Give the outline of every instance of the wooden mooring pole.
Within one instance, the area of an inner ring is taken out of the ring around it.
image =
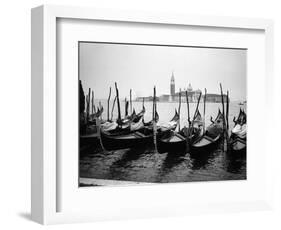
[[[117,97],[115,95],[112,108],[111,113],[111,122],[113,119],[113,115],[114,109],[116,102]]]
[[[227,97],[226,112],[226,126],[228,132],[229,129],[229,92],[227,89]]]
[[[94,92],[92,89],[92,114],[95,113],[96,113],[96,108],[94,102]]]
[[[110,121],[109,112],[110,103],[111,93],[111,86],[110,88],[109,95],[107,103],[107,121]]]
[[[206,123],[205,117],[206,111],[206,98],[207,94],[206,96],[207,92],[206,87],[204,90],[204,101],[203,116],[203,131],[205,132],[206,127],[205,123]]]
[[[229,150],[229,92],[227,89],[227,97],[226,112],[226,132],[227,146],[227,150]]]
[[[186,98],[187,106],[188,120],[188,128],[190,128],[190,121],[191,123],[190,118],[190,109],[189,105],[188,92],[186,91],[185,90],[186,94]]]
[[[221,98],[222,107],[223,119],[223,151],[227,151],[227,139],[226,139],[227,137],[226,132],[227,134],[226,129],[226,118],[225,113],[224,98],[222,86],[221,82],[220,84]]]
[[[116,95],[117,101],[118,114],[118,118],[117,121],[118,125],[120,125],[121,119],[121,114],[120,105],[119,96],[119,92],[117,87],[117,83],[115,82]]]
[[[132,89],[130,89],[130,116],[132,113]]]
[[[87,124],[89,122],[90,118],[90,107],[91,93],[91,89],[90,87],[88,92],[87,99]]]
[[[194,131],[192,130],[193,128],[193,124],[198,111],[199,105],[201,98],[202,94],[201,91],[198,99],[196,108],[194,113],[192,122],[191,123],[191,131]]]
[[[125,108],[124,113],[125,111],[125,118],[128,114],[128,109],[127,100],[125,96]]]
[[[186,130],[186,152],[189,152],[190,150],[190,111],[189,104],[188,93],[186,89],[185,93],[186,97],[187,108],[188,118],[188,126]]]
[[[199,108],[199,104],[201,99],[202,94],[200,91],[199,98],[198,99],[196,108],[194,114],[193,119],[192,123],[193,122],[197,114],[198,108]]]
[[[180,133],[180,117],[181,103],[181,88],[179,91],[179,104],[178,111],[179,117],[178,130]]]
[[[93,89],[92,91],[92,95],[91,106],[91,114],[94,114],[94,98],[92,97],[94,97],[93,93]]]
[[[102,110],[102,106],[103,107],[100,101],[99,102],[99,106],[100,110]],[[100,115],[100,119],[102,120],[102,112]]]
[[[157,133],[156,118],[156,88],[154,85],[153,101],[153,143],[154,141],[155,152],[158,152],[157,143]]]

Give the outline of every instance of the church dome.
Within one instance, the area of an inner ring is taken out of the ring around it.
[[[189,84],[187,88],[187,91],[191,92],[192,90],[193,92],[193,89],[190,83]]]

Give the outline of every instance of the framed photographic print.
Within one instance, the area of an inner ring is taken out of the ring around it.
[[[272,62],[273,58],[272,21],[263,19],[251,19],[142,13],[59,6],[41,6],[32,10],[32,219],[44,224],[158,216],[183,215],[191,213],[266,209],[271,207],[271,174],[270,163],[272,159],[270,140],[275,131],[273,127],[261,125],[261,120],[269,119],[268,111],[272,110],[274,103],[272,88],[274,83]]]
[[[80,186],[103,185],[111,185],[130,182],[164,183],[241,179],[246,179],[246,56],[247,50],[238,48],[196,47],[137,44],[130,44],[85,42],[81,41],[78,45],[79,53],[79,101],[80,105],[79,174]],[[229,92],[220,94],[220,82],[229,88]],[[205,84],[204,92],[199,88],[201,84]],[[194,89],[188,80],[198,87]]]

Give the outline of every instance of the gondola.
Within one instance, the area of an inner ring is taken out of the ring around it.
[[[109,133],[102,130],[100,130],[100,136],[103,145],[106,150],[115,150],[128,148],[132,148],[143,147],[151,145],[153,142],[153,134],[149,133],[147,136],[144,129],[142,129],[134,132],[130,132],[126,134],[117,135],[113,135]]]
[[[145,110],[144,106],[142,110],[140,113],[136,114],[134,109],[132,114],[119,121],[108,121],[102,124],[101,125],[101,129],[106,132],[107,132],[112,135],[116,135],[127,134],[133,131],[136,131],[142,128],[144,125],[142,121],[145,111]]]
[[[146,111],[145,107],[143,106],[142,110],[131,119],[133,121],[131,122],[136,122],[136,120],[138,120],[143,117]]]
[[[127,133],[119,133],[119,134],[107,132],[101,129],[100,131],[100,135],[101,141],[103,145],[106,150],[115,150],[129,148],[147,147],[152,145],[153,143],[153,128],[150,126],[147,127],[145,126],[138,130],[129,132]],[[170,131],[170,129],[165,129],[161,130],[161,127],[157,127],[157,136],[160,135],[164,135],[165,133]],[[175,115],[174,117],[174,118],[176,119]]]
[[[158,127],[157,128],[162,132],[169,130],[175,130],[178,124],[179,119],[179,115],[176,109],[175,112],[175,113],[173,117],[169,122]]]
[[[186,137],[189,136],[189,143],[192,144],[196,139],[197,141],[198,137],[203,135],[203,119],[199,111],[200,110],[198,110],[193,121],[191,123],[190,127],[184,127],[181,131],[180,133],[184,136]]]
[[[137,115],[134,108],[133,111],[131,115],[125,116],[125,118],[121,120],[121,124],[125,124],[124,125],[128,123],[134,119],[138,118],[137,117]]]
[[[99,118],[103,112],[103,107],[101,107],[96,113],[91,115],[90,118],[90,122],[87,124],[85,133],[82,135],[80,135],[80,142],[83,143],[96,143],[98,138],[98,128],[102,129],[105,133],[106,132],[110,133],[110,135],[115,135],[128,134],[133,131],[136,131],[144,126],[142,123],[142,119],[145,112],[145,108],[141,109],[143,110],[137,114],[136,114],[134,109],[133,113],[129,116],[127,116],[119,122],[115,121],[103,121],[99,119]],[[97,121],[99,121],[99,124],[97,124]]]
[[[134,108],[132,114],[127,116],[126,114],[125,118],[120,121],[120,125],[121,125],[125,126],[131,122],[137,123],[141,118],[143,118],[144,115],[146,111],[145,107],[143,106],[142,110],[137,114],[136,113]]]
[[[224,117],[220,110],[219,110],[218,114],[214,122],[211,117],[211,120],[212,124],[206,129],[205,133],[192,143],[191,148],[191,154],[204,153],[208,153],[216,148],[216,147],[221,139],[223,134],[223,127]]]
[[[169,130],[159,138],[157,140],[157,144],[158,150],[160,153],[169,152],[182,152],[186,147],[186,138],[178,132],[171,130]]]
[[[102,115],[103,111],[103,107],[99,108],[98,108],[97,112],[90,115],[88,121],[80,122],[80,139],[82,139],[86,138],[87,140],[92,139],[96,136],[97,132],[97,126],[96,119],[97,119]],[[86,115],[85,116],[86,118]]]
[[[152,127],[153,125],[153,120],[149,121],[150,122],[145,122],[143,117],[142,121],[145,127]],[[156,110],[155,117],[155,122],[156,124],[159,120],[159,116]]]
[[[90,115],[89,118],[88,125],[96,125],[96,119],[100,118],[103,113],[104,109],[102,105],[101,107],[97,109],[97,112]]]
[[[157,146],[160,153],[169,152],[175,152],[180,153],[185,152],[185,151],[187,147],[187,136],[190,132],[190,139],[189,141],[196,137],[200,134],[200,132],[202,125],[202,118],[200,112],[198,111],[195,116],[193,123],[193,127],[191,128],[184,128],[179,132],[178,132],[174,130],[175,128],[168,131],[162,134],[161,137],[159,134],[157,141]]]
[[[230,142],[230,150],[237,153],[239,152],[241,153],[246,152],[246,135],[247,131],[246,122],[246,114],[241,108],[237,119],[236,121],[235,116],[233,120],[235,124],[233,130],[232,128],[229,144]]]

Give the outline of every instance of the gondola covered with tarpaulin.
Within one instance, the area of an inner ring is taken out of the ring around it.
[[[230,143],[230,148],[231,152],[235,153],[236,152],[246,152],[246,137],[247,131],[246,118],[246,114],[241,108],[237,119],[234,118],[233,120],[235,124],[233,129],[231,130]]]
[[[223,127],[224,117],[220,110],[219,110],[218,114],[214,122],[211,118],[212,123],[211,125],[207,127],[205,133],[192,143],[191,148],[191,154],[195,153],[200,152],[202,153],[212,151],[217,145],[221,139],[223,135],[224,130]]]

